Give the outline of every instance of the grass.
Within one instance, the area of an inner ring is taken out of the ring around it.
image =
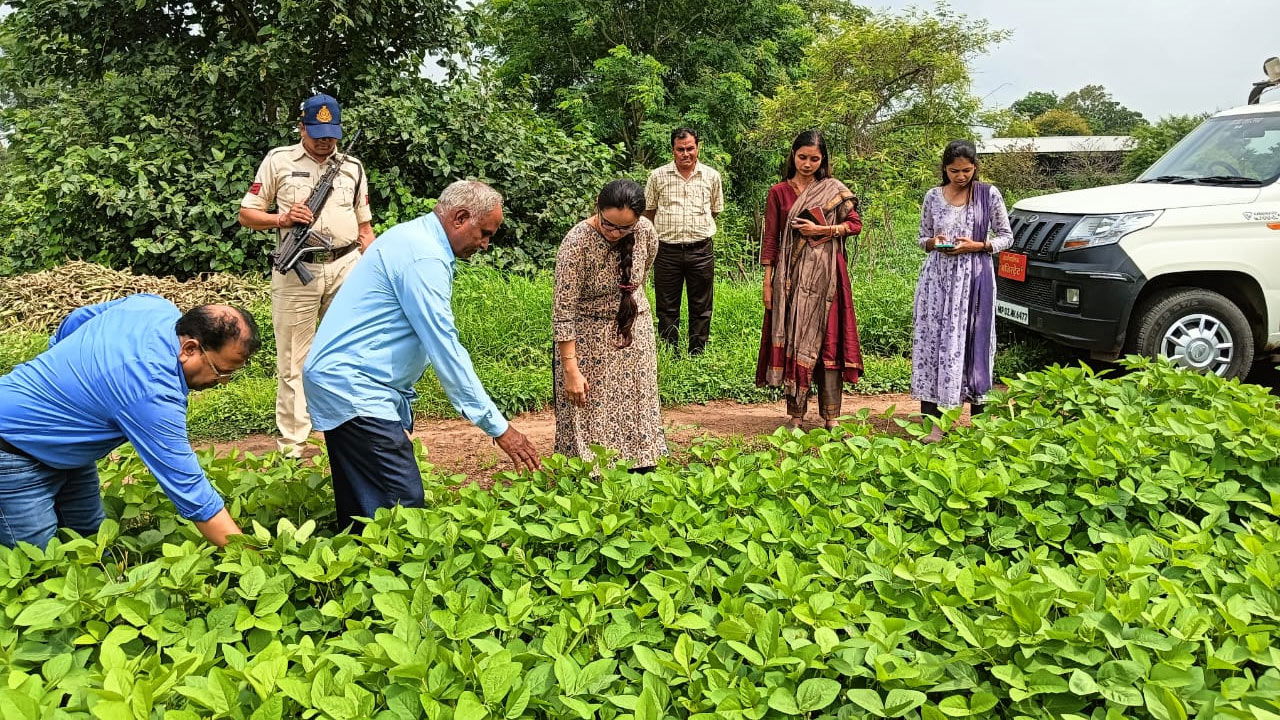
[[[479,377],[501,410],[508,415],[545,408],[552,402],[551,273],[530,277],[506,275],[488,267],[462,266],[454,290],[455,315],[463,345],[470,351]],[[664,407],[722,399],[756,403],[778,398],[778,390],[756,388],[754,381],[762,318],[760,275],[722,272],[717,283],[710,342],[703,356],[691,357],[662,350],[659,357],[659,389]],[[898,238],[890,248],[880,248],[875,273],[858,264],[854,271],[854,292],[865,365],[864,377],[852,390],[869,394],[909,391],[911,370],[912,302],[921,256],[914,246],[915,225],[900,220]],[[226,440],[249,434],[274,432],[275,361],[268,305],[251,308],[267,339],[248,371],[226,386],[191,395],[188,424],[193,439]],[[1000,377],[1048,365],[1054,357],[1052,346],[1029,335],[1016,336],[1003,332],[995,369]],[[25,332],[0,332],[0,373],[44,350],[48,336]],[[426,417],[457,417],[430,369],[417,386],[416,413]]]

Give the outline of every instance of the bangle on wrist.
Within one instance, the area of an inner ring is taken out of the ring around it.
[[[574,355],[570,355],[568,356],[561,356],[560,360],[563,362],[563,361],[572,360],[576,360],[578,356]]]

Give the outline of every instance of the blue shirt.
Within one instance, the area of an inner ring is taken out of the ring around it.
[[[494,438],[506,432],[508,424],[477,378],[468,352],[460,343],[450,304],[456,259],[437,216],[432,212],[384,232],[349,273],[322,320],[304,366],[304,390],[313,425],[319,431],[330,430],[356,417],[368,417],[400,422],[406,430],[412,429],[411,403],[416,396],[413,386],[430,364],[456,411]]]
[[[91,465],[127,440],[131,444],[184,518],[206,521],[223,509],[223,502],[203,472],[188,440],[186,420],[188,386],[178,359],[179,339],[174,326],[182,314],[171,302],[155,295],[139,294],[105,303],[82,307],[70,313],[50,340],[50,349],[0,378],[0,437],[41,462],[54,468],[69,469]]]

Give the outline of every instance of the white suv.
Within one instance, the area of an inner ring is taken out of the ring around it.
[[[1218,113],[1196,128],[1134,182],[1030,198],[1017,203],[1011,213],[1014,245],[1000,257],[997,285],[997,314],[1066,345],[1088,349],[1097,357],[1112,359],[1126,352],[1167,356],[1180,366],[1228,377],[1243,377],[1260,351],[1280,346],[1280,151],[1280,101],[1258,103],[1262,90],[1280,85],[1280,59],[1271,58],[1264,67],[1269,81],[1256,83],[1248,105]]]

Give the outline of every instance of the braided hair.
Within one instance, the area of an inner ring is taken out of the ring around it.
[[[611,244],[611,249],[618,254],[619,288],[620,299],[616,316],[617,348],[629,347],[633,341],[632,330],[638,307],[633,292],[639,287],[633,278],[633,265],[635,238],[633,230]],[[606,209],[630,209],[639,219],[645,208],[644,187],[631,179],[619,179],[607,183],[600,192],[596,201],[597,214]]]

